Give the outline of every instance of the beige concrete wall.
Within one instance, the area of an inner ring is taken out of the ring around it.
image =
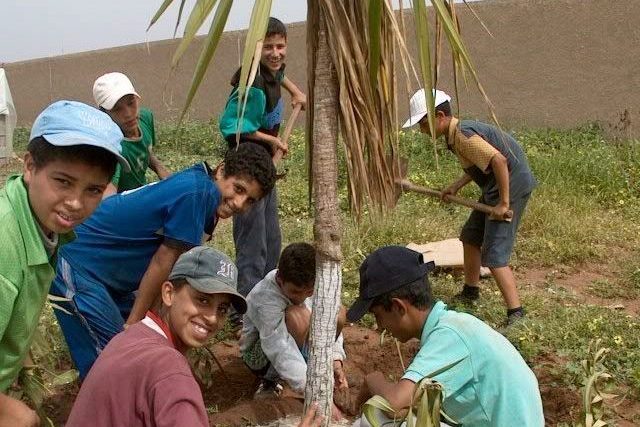
[[[472,5],[494,35],[489,36],[462,4],[459,8],[463,26],[463,34],[486,90],[495,105],[499,118],[507,125],[569,127],[595,120],[615,126],[625,109],[630,113],[632,134],[639,135],[640,128],[634,121],[640,112],[640,0],[489,0]],[[91,87],[95,78],[106,71],[122,71],[131,77],[145,104],[154,110],[160,119],[175,117],[182,106],[201,44],[199,39],[174,74],[170,74],[169,63],[177,42],[170,40],[24,62],[5,64],[20,123],[28,126],[42,108],[55,99],[67,98],[91,102]],[[213,64],[195,100],[190,117],[208,119],[220,113],[230,89],[228,81],[236,67],[243,40],[243,32],[226,33],[218,48]],[[305,24],[289,24],[289,51],[286,73],[301,86],[305,87],[306,47]],[[487,118],[486,108],[477,92],[469,90],[460,95],[463,116]],[[451,80],[445,77],[439,87],[452,92]],[[400,112],[404,116],[407,106],[403,92]],[[449,75],[448,59],[443,66],[443,76]],[[408,28],[412,28],[411,16],[407,16]],[[411,33],[408,40],[416,40]]]

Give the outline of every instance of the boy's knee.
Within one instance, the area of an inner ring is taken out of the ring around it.
[[[338,337],[342,331],[347,321],[346,316],[346,309],[345,307],[341,305],[340,308],[337,318],[336,338],[337,337]]]
[[[301,349],[307,338],[310,326],[311,313],[304,304],[299,305],[293,305],[288,307],[285,311],[285,323],[290,336],[291,334],[298,345]]]

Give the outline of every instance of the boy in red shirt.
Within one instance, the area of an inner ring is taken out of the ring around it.
[[[200,389],[192,373],[185,355],[189,349],[203,346],[225,323],[227,313],[232,305],[239,314],[246,311],[246,301],[237,291],[237,268],[225,254],[205,246],[198,246],[181,255],[161,290],[161,299],[142,321],[132,325],[114,337],[104,349],[91,369],[83,384],[66,425],[70,427],[91,425],[95,427],[118,426],[209,426],[208,419]]]

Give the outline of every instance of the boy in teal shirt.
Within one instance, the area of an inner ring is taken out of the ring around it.
[[[377,371],[366,376],[362,400],[373,395],[382,395],[396,412],[403,411],[411,405],[416,383],[427,377],[442,385],[442,409],[452,423],[465,427],[543,427],[544,421],[541,399],[536,378],[516,349],[506,339],[483,322],[471,315],[448,310],[444,302],[433,300],[427,275],[434,263],[424,263],[421,254],[401,246],[388,246],[376,250],[365,259],[360,268],[360,287],[359,296],[347,313],[348,321],[355,322],[368,311],[375,316],[377,324],[403,343],[413,338],[420,339],[420,349],[398,383],[389,382],[383,373]],[[371,423],[363,417],[359,426],[366,426]],[[380,412],[377,417],[383,419],[387,416]]]
[[[127,171],[128,165],[120,153],[121,132],[107,115],[90,106],[75,101],[58,101],[45,109],[37,118],[32,129],[27,153],[24,158],[24,173],[9,178],[0,193],[0,425],[15,425],[22,426],[39,425],[38,416],[23,403],[4,394],[17,376],[27,355],[54,273],[55,261],[58,247],[74,238],[72,229],[90,215],[98,205],[118,163]]]
[[[236,145],[236,134],[239,130],[241,144],[254,143],[264,147],[272,157],[280,150],[286,155],[289,147],[279,139],[278,133],[284,109],[284,102],[281,96],[281,86],[291,94],[292,107],[300,104],[304,107],[306,103],[306,95],[300,91],[294,83],[285,76],[285,61],[287,50],[287,31],[285,25],[276,18],[270,17],[262,48],[259,70],[252,85],[247,89],[247,100],[242,119],[238,120],[238,88],[241,70],[237,70],[231,81],[233,88],[220,119],[220,131],[232,150]],[[249,211],[233,218],[233,233],[236,255],[236,263],[239,271],[238,282],[238,291],[246,296],[269,272],[276,268],[281,249],[281,234],[278,216],[277,192],[275,188]],[[233,314],[230,318],[237,330],[241,330],[241,318]]]
[[[130,165],[130,172],[125,172],[118,166],[112,180],[112,184],[105,190],[105,197],[117,192],[135,189],[147,184],[146,175],[147,168],[151,168],[160,179],[164,179],[171,174],[153,153],[152,148],[156,143],[153,112],[148,109],[139,107],[140,98],[129,78],[124,73],[113,72],[102,75],[96,80],[93,87],[93,95],[97,106],[111,117],[114,122],[119,126],[124,136],[121,144],[123,157],[125,157]]]

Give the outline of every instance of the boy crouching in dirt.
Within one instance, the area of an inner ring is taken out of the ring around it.
[[[256,394],[257,397],[281,392],[282,386],[278,383],[282,379],[296,392],[302,393],[305,389],[308,352],[308,338],[315,278],[315,249],[308,243],[293,243],[285,248],[280,257],[278,269],[269,272],[263,280],[257,283],[247,297],[247,311],[244,317],[242,335],[240,341],[240,350],[244,362],[262,381]],[[334,346],[334,368],[335,384],[338,389],[347,389],[348,385],[343,368],[343,361],[345,357],[341,332],[345,322],[345,311],[342,307],[338,317],[337,336]],[[334,404],[334,415],[339,416],[340,412]]]
[[[185,356],[189,349],[203,346],[224,325],[228,311],[232,305],[238,313],[244,313],[247,307],[245,299],[237,291],[237,268],[227,256],[209,247],[198,246],[181,255],[175,264],[167,280],[163,283],[159,300],[145,318],[114,337],[101,353],[82,386],[67,422],[68,427],[91,425],[95,427],[120,426],[138,427],[187,426],[210,426],[202,395]],[[303,419],[299,427],[318,427],[321,423],[321,417],[315,417],[315,405]]]
[[[360,295],[346,315],[349,321],[355,322],[367,312],[373,313],[380,329],[384,329],[403,343],[413,338],[420,339],[420,349],[398,383],[389,382],[382,372],[374,372],[366,376],[360,403],[372,395],[380,395],[388,401],[396,413],[404,411],[411,405],[416,384],[427,377],[442,385],[442,411],[457,425],[468,427],[492,426],[497,427],[542,427],[544,423],[542,404],[536,378],[516,349],[500,334],[478,319],[468,314],[447,310],[445,303],[433,300],[428,279],[428,271],[433,267],[433,263],[424,264],[421,254],[401,246],[388,246],[376,250],[366,258],[360,268]],[[378,411],[375,417],[382,421],[390,421],[393,415]],[[367,426],[371,424],[363,415],[354,425]]]

